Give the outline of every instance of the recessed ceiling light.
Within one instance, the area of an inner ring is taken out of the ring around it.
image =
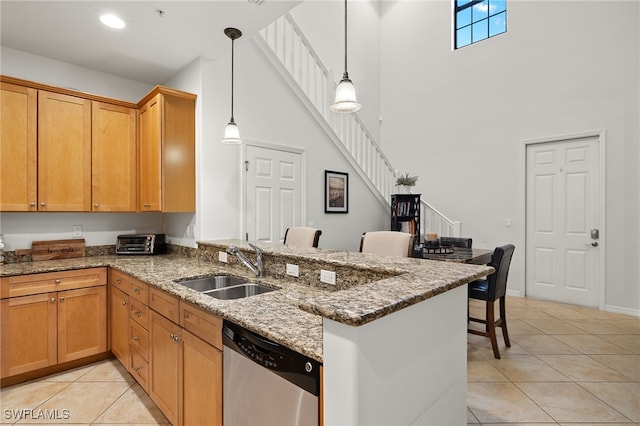
[[[126,26],[124,21],[120,18],[114,14],[104,14],[100,16],[100,20],[103,24],[112,28],[118,29],[122,29]]]

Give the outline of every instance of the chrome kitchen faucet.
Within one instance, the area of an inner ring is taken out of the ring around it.
[[[226,251],[227,253],[232,255],[236,255],[242,263],[254,273],[255,273],[258,278],[262,277],[263,271],[263,261],[262,259],[263,253],[262,249],[251,243],[247,244],[256,251],[256,264],[252,263],[237,247],[233,245],[228,247]]]

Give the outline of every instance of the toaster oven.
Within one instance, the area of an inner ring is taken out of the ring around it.
[[[127,235],[117,235],[116,254],[129,254],[148,255],[165,253],[166,249],[165,234],[131,234]]]

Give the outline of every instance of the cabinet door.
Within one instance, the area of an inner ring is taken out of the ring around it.
[[[57,326],[57,298],[56,293],[44,293],[42,294],[4,299],[0,303],[1,333],[2,338],[1,353],[2,360],[0,364],[2,378],[57,364],[56,344]]]
[[[173,425],[177,425],[179,417],[179,396],[182,391],[181,369],[182,357],[182,352],[180,339],[181,331],[180,327],[154,311],[151,311],[150,348],[150,356],[149,395]]]
[[[91,211],[91,101],[77,97],[42,91],[38,91],[38,210],[43,211]]]
[[[136,113],[134,109],[93,101],[92,106],[92,139],[91,143],[92,161],[92,211],[113,212],[136,211],[136,148],[137,132]]]
[[[37,90],[30,88],[1,82],[0,103],[0,154],[0,211],[37,211],[37,171],[36,167],[37,145]]]
[[[107,351],[106,320],[106,285],[102,286],[58,292],[58,363],[66,362]]]
[[[222,351],[206,343],[185,330],[182,334],[183,344],[183,393],[182,397],[183,409],[183,425],[222,425]]]
[[[139,152],[139,176],[138,211],[161,211],[161,195],[161,113],[162,105],[161,100],[163,95],[159,94],[155,96],[140,109],[139,114],[140,129]]]
[[[111,286],[110,291],[111,300],[110,307],[110,331],[111,351],[124,366],[129,370],[129,345],[128,341],[129,307],[129,297],[119,289]]]

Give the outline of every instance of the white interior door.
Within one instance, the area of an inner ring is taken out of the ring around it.
[[[256,146],[246,145],[246,219],[247,239],[251,241],[272,242],[282,242],[284,238],[284,232],[289,227],[303,225],[303,206],[302,187],[303,183],[302,158],[302,153]]]
[[[527,145],[526,156],[526,295],[534,297],[578,305],[598,307],[600,289],[600,257],[602,253],[599,231],[601,220],[599,153],[599,140],[597,136],[533,144]]]

